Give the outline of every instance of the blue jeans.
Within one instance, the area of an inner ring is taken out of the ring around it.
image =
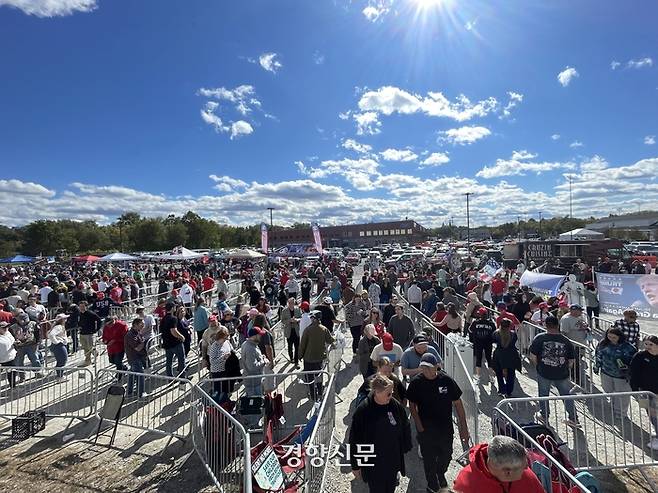
[[[21,367],[24,366],[24,361],[26,355],[30,362],[32,367],[41,368],[41,364],[38,357],[36,349],[36,345],[32,345],[28,346],[24,346],[17,348],[17,354],[15,360],[15,366]]]
[[[58,343],[60,344],[51,345],[50,348],[51,351],[56,360],[56,367],[65,367],[68,357],[68,353],[66,347],[63,343]],[[64,372],[61,370],[56,370],[57,377],[62,377]]]
[[[166,357],[166,375],[172,377],[174,376],[172,369],[174,355],[177,359],[177,372],[176,376],[180,378],[186,378],[186,375],[184,374],[185,366],[185,357],[184,346],[182,342],[173,347],[165,349]]]
[[[568,379],[558,380],[549,380],[537,374],[538,388],[538,397],[544,397],[549,396],[551,386],[555,386],[561,396],[570,395],[570,391],[573,386],[572,382]],[[574,400],[565,400],[564,405],[568,415],[571,420],[576,420],[576,414]],[[549,407],[547,401],[540,401],[540,408],[542,416],[547,420],[549,416]]]
[[[142,376],[138,376],[131,374],[128,375],[127,395],[132,395],[134,391],[135,381],[137,385],[137,393],[138,397],[142,397],[145,391],[145,378]],[[145,367],[145,361],[141,359],[137,359],[129,362],[130,368],[130,372],[137,373],[144,373]]]

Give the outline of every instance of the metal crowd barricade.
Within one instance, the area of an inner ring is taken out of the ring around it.
[[[574,365],[570,369],[570,380],[577,386],[587,393],[592,393],[595,389],[594,374],[593,370],[595,365],[595,347],[587,344],[582,344],[575,341],[571,341],[576,350],[576,356]],[[535,336],[546,331],[543,327],[539,326],[527,321],[524,321],[518,332],[519,341],[525,341],[523,343],[519,342],[519,349],[522,356],[529,355],[529,348]]]
[[[271,391],[275,391],[282,396],[283,415],[286,422],[277,424],[277,433],[284,433],[306,423],[315,410],[316,403],[326,393],[326,386],[330,376],[328,372],[324,370],[306,371],[245,376],[234,378],[202,379],[197,385],[208,394],[213,396],[215,389],[222,390],[232,385],[233,389],[229,394],[229,398],[238,403],[241,397],[252,396],[261,396]],[[251,433],[263,432],[259,417],[243,417],[246,430]],[[323,385],[322,395],[311,396],[311,385]]]
[[[307,445],[310,454],[306,456],[305,471],[306,493],[315,493],[323,491],[324,482],[327,464],[328,463],[335,424],[336,413],[335,408],[336,391],[335,384],[335,375],[332,375],[325,391],[318,414],[317,420],[314,427]],[[317,455],[321,457],[322,461],[313,461],[314,456],[309,456],[312,451]]]
[[[219,491],[226,493],[252,492],[251,455],[250,436],[245,429],[230,413],[220,406],[205,392],[195,384],[192,388],[191,405],[191,428],[192,442],[194,449]]]
[[[446,372],[457,382],[462,391],[461,401],[462,401],[466,417],[466,420],[473,443],[479,443],[479,428],[478,424],[480,397],[479,390],[471,376],[471,372],[465,363],[459,350],[454,344],[448,345],[448,350],[452,352],[452,364],[450,369],[446,368]]]
[[[604,470],[618,468],[653,466],[658,465],[658,452],[647,446],[652,437],[651,415],[655,418],[657,407],[656,394],[640,391],[603,394],[591,394],[509,399],[501,401],[496,407],[492,415],[493,430],[500,430],[505,426],[521,431],[521,423],[532,422],[535,411],[543,407],[549,415],[547,424],[553,431],[558,442],[565,444],[560,448],[568,457],[576,470]],[[565,403],[573,404],[576,416],[581,428],[575,430],[564,421],[569,417]],[[519,433],[527,439],[525,432]]]
[[[478,416],[479,418],[480,398],[479,389],[471,377],[473,369],[473,360],[471,356],[468,365],[462,355],[462,351],[467,351],[472,355],[472,346],[468,341],[464,341],[464,345],[458,348],[453,341],[435,327],[431,319],[409,303],[402,295],[398,294],[400,300],[404,305],[416,328],[430,335],[432,339],[439,347],[439,353],[444,360],[444,371],[458,384],[462,391],[462,399],[470,432],[476,444],[479,437]]]
[[[138,396],[136,391],[132,396],[127,393],[120,417],[119,424],[130,427],[169,436],[173,436],[185,440],[189,435],[191,428],[189,411],[192,383],[186,379],[153,374],[129,372],[112,369],[100,369],[97,374],[96,389],[97,409],[102,408],[108,389],[111,385],[126,383],[131,375],[136,388],[139,379],[143,379],[145,392],[149,395]]]
[[[95,413],[95,399],[94,374],[89,368],[71,367],[49,368],[41,368],[45,377],[27,378],[24,382],[19,382],[13,387],[9,387],[8,376],[13,374],[16,379],[18,372],[34,371],[34,367],[0,367],[0,418],[7,419],[18,416],[28,411],[44,411],[47,417],[61,417],[87,419]],[[63,378],[58,379],[56,371],[63,371]]]

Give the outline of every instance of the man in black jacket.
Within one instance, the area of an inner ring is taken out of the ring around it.
[[[88,303],[84,301],[79,304],[80,318],[79,316],[80,336],[80,343],[85,353],[85,361],[79,366],[89,366],[91,363],[91,357],[94,350],[94,336],[98,331],[102,325],[102,320],[96,313],[88,309]]]

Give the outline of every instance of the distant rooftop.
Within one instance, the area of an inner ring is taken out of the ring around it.
[[[644,212],[621,215],[613,215],[609,217],[600,219],[592,223],[587,224],[586,228],[597,230],[600,230],[614,228],[635,228],[658,229],[658,212],[652,211],[646,211]]]

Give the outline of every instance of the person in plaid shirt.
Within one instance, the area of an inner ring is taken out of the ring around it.
[[[613,327],[620,329],[624,336],[626,341],[627,341],[637,348],[640,338],[640,327],[637,321],[637,314],[633,309],[628,309],[623,312],[624,318],[614,322]]]

